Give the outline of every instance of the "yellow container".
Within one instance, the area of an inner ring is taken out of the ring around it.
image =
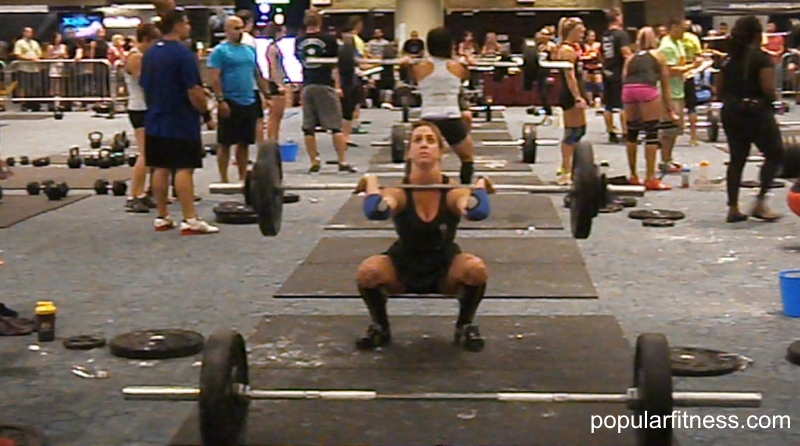
[[[52,301],[40,301],[36,303],[35,314],[38,315],[48,315],[57,313],[57,308]]]

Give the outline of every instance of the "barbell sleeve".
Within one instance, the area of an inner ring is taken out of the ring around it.
[[[391,393],[383,394],[373,390],[259,390],[245,388],[242,392],[242,396],[254,400],[341,400],[356,401],[379,400],[426,400],[433,401],[456,400],[472,400],[495,401],[515,403],[580,403],[587,404],[604,403],[627,404],[638,398],[636,389],[628,389],[627,393],[558,393],[536,392],[489,392],[477,393],[467,392],[461,393],[449,392]],[[684,407],[760,407],[763,398],[761,393],[751,392],[673,392],[673,402],[675,406]],[[121,389],[126,400],[197,400],[200,392],[199,388],[168,386],[131,386]]]
[[[514,192],[521,192],[551,194],[567,193],[571,191],[571,186],[551,185],[517,185],[493,184],[493,188],[497,191]],[[357,187],[357,183],[309,183],[301,185],[285,185],[281,188],[285,191],[344,190],[354,191]],[[243,193],[243,188],[241,184],[215,183],[209,186],[209,193],[221,195],[234,195]],[[608,185],[607,190],[612,193],[629,196],[644,196],[645,192],[645,186],[627,185]],[[437,186],[431,186],[430,189],[444,189]],[[415,187],[421,189],[425,189],[425,186]],[[383,189],[388,186],[382,186]]]

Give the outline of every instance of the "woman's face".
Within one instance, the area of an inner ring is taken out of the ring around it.
[[[593,43],[596,39],[596,35],[594,31],[592,30],[591,30],[587,32],[586,37],[587,42]]]
[[[473,37],[472,33],[470,32],[466,32],[465,35],[464,40],[467,41],[472,41]]]
[[[413,131],[410,138],[408,158],[414,165],[427,166],[433,165],[439,162],[442,152],[437,135],[429,126],[420,126]]]
[[[57,45],[61,43],[62,43],[63,39],[62,35],[59,33],[55,33],[54,38],[54,44]]]
[[[585,34],[586,30],[585,26],[581,24],[577,24],[570,33],[569,36],[569,40],[576,42],[582,40]]]

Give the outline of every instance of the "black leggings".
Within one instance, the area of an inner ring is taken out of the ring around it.
[[[763,198],[767,193],[782,164],[784,156],[784,151],[781,134],[773,113],[769,110],[756,114],[744,114],[740,111],[723,108],[721,118],[724,129],[728,142],[730,153],[730,158],[727,170],[727,182],[728,206],[737,206],[742,174],[750,152],[752,143],[764,154],[765,160],[760,172],[760,185],[759,197]]]

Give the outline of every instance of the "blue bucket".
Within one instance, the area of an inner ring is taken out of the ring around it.
[[[783,304],[783,313],[789,317],[800,317],[800,270],[789,270],[779,273],[780,281],[781,296]]]
[[[296,162],[298,158],[299,150],[298,144],[294,142],[289,141],[283,144],[280,144],[280,150],[281,158],[283,162]]]

